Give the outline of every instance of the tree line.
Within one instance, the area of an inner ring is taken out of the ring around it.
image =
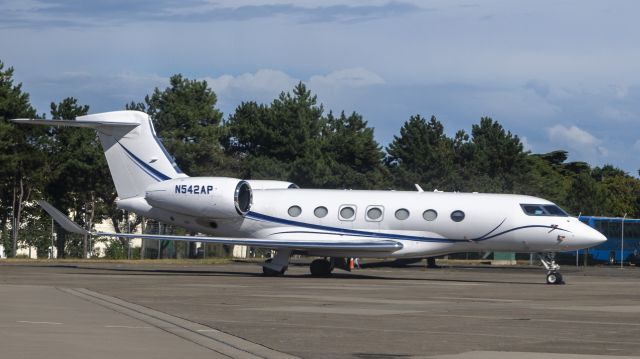
[[[529,194],[551,200],[573,214],[640,217],[640,180],[613,166],[593,167],[584,162],[568,162],[568,152],[560,149],[549,153],[535,154],[525,150],[520,138],[489,117],[483,117],[467,131],[459,129],[452,138],[446,134],[444,124],[434,116],[427,118],[417,114],[406,120],[393,140],[384,148],[375,140],[374,131],[361,114],[327,111],[302,81],[289,91],[284,91],[270,103],[243,102],[226,118],[216,106],[218,98],[205,81],[190,79],[178,74],[171,77],[169,85],[164,89],[156,88],[141,101],[124,104],[124,108],[148,113],[161,140],[183,171],[192,176],[230,176],[248,179],[277,179],[291,181],[302,187],[327,188],[415,190],[415,183],[427,190]],[[28,93],[13,80],[14,69],[0,62],[0,234],[7,255],[12,256],[19,245],[36,246],[39,256],[45,256],[50,245],[51,221],[34,203],[35,199],[45,198],[87,229],[108,219],[119,232],[125,226],[122,212],[115,209],[116,194],[101,147],[93,130],[76,128],[50,128],[35,126],[19,126],[7,121],[13,118],[45,118],[70,120],[90,112],[90,108],[69,97],[51,103],[49,113],[38,113],[30,103]],[[56,228],[58,257],[78,257],[86,253],[82,239]]]

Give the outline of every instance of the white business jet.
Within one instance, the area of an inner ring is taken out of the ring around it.
[[[157,138],[152,122],[147,114],[135,111],[117,111],[78,117],[75,121],[18,119],[12,121],[19,123],[93,128],[99,136],[118,195],[117,208],[210,236],[184,236],[88,232],[43,200],[39,203],[69,232],[99,236],[125,237],[244,245],[276,250],[275,256],[262,264],[264,275],[280,275],[286,271],[292,252],[322,258],[311,261],[310,270],[313,276],[329,276],[338,261],[344,258],[413,258],[437,256],[457,252],[502,251],[538,253],[547,271],[547,284],[564,283],[553,256],[554,252],[576,250],[593,246],[607,241],[603,235],[547,200],[530,196],[499,194],[424,192],[417,186],[417,191],[342,190],[302,189],[291,183],[282,181],[246,180],[223,177],[189,177],[180,170]]]

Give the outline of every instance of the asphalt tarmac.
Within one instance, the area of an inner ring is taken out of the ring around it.
[[[544,269],[537,267],[511,267],[507,268],[463,266],[429,269],[419,267],[362,269],[348,273],[337,270],[333,278],[311,278],[306,267],[293,265],[284,277],[263,277],[255,264],[199,265],[128,265],[89,263],[63,265],[7,262],[0,261],[0,358],[7,358],[312,358],[427,358],[452,359],[487,358],[566,359],[640,357],[640,268],[570,267],[562,268],[567,285],[545,285]]]

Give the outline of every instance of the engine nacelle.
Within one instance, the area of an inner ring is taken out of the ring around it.
[[[150,185],[145,191],[145,200],[152,206],[174,212],[198,217],[215,218],[231,218],[244,215],[249,212],[252,204],[252,189],[248,182],[234,178],[218,177],[188,177],[169,180]]]
[[[299,188],[297,185],[291,182],[272,180],[246,180],[250,185],[253,190],[274,189],[292,189]]]

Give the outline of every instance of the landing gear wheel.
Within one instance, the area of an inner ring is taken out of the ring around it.
[[[317,277],[326,277],[330,276],[332,270],[331,261],[324,259],[315,259],[310,265],[310,271],[312,276]]]
[[[546,280],[547,284],[564,284],[562,275],[558,272],[549,272],[547,275]]]
[[[563,278],[560,272],[559,273],[560,266],[556,264],[555,259],[555,253],[537,253],[542,263],[547,270],[547,276],[546,280],[547,284],[564,284]]]

